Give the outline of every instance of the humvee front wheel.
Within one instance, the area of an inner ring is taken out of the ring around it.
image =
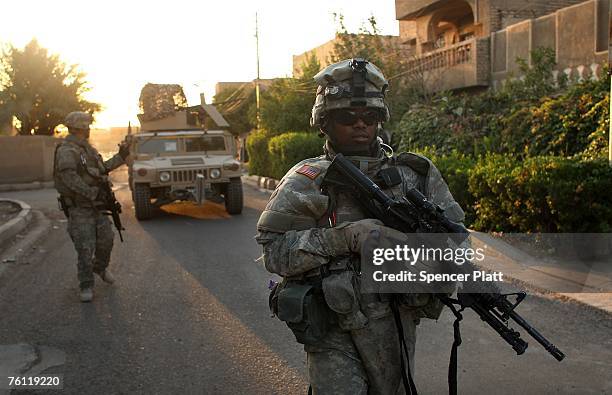
[[[153,208],[151,202],[151,193],[149,185],[145,184],[135,184],[133,193],[135,210],[135,215],[138,220],[144,220],[152,218],[152,212]]]
[[[229,183],[225,186],[225,203],[226,211],[230,214],[241,214],[243,207],[243,194],[242,183],[240,178],[231,178]]]

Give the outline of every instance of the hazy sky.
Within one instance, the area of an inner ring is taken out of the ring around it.
[[[69,63],[78,63],[87,74],[92,90],[87,97],[102,103],[105,109],[97,118],[97,126],[125,125],[129,121],[136,122],[137,104],[140,89],[146,82],[182,84],[191,104],[197,104],[199,92],[203,91],[210,102],[214,93],[214,84],[219,81],[248,81],[256,77],[255,46],[255,11],[259,14],[260,38],[260,66],[262,79],[291,75],[293,55],[300,54],[333,38],[336,27],[332,16],[333,12],[344,14],[348,30],[355,31],[371,14],[375,16],[383,34],[398,34],[398,24],[395,18],[394,0],[251,0],[191,1],[187,0],[143,1],[115,1],[62,0],[46,1],[21,0],[4,2],[0,25],[0,44],[10,43],[21,47],[34,37],[45,47]]]

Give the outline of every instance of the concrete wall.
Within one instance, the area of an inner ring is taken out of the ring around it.
[[[306,62],[308,56],[315,56],[320,64],[321,68],[323,68],[330,64],[331,64],[331,56],[334,50],[334,46],[339,39],[335,38],[321,45],[303,53],[298,55],[293,55],[293,78],[298,77],[301,73],[301,69],[302,65]]]
[[[531,35],[531,22],[529,20],[510,26],[506,29],[507,33],[506,60],[506,72],[518,73],[519,67],[516,62],[516,58],[529,59],[530,49],[531,49],[529,44]]]
[[[230,89],[237,89],[246,84],[252,84],[252,82],[251,81],[245,82],[239,81],[241,82],[234,81],[230,81],[232,82],[217,82],[215,85],[215,95],[217,95],[223,91]]]
[[[608,13],[609,0],[590,0],[585,2],[558,10],[551,14],[509,26],[505,29],[491,34],[491,43],[492,85],[495,87],[505,79],[518,77],[519,68],[515,61],[517,57],[529,60],[529,52],[539,47],[548,47],[556,50],[557,74],[564,73],[572,80],[580,80],[588,78],[600,78],[601,65],[607,58]]]
[[[585,0],[488,0],[488,15],[490,23],[488,30],[490,32],[504,29],[509,26],[521,21],[540,17],[551,13],[562,8],[583,2]]]
[[[53,178],[53,164],[55,147],[62,139],[46,136],[0,136],[0,183],[26,183],[36,181],[51,181]]]

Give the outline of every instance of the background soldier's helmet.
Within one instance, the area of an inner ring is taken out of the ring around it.
[[[325,116],[329,110],[354,107],[365,107],[381,109],[383,123],[389,119],[389,110],[384,100],[388,83],[381,71],[376,66],[364,59],[356,58],[341,61],[337,63],[330,65],[315,75],[314,79],[318,86],[310,123],[313,126],[321,127]]]
[[[79,111],[68,113],[63,124],[69,128],[80,129],[88,129],[90,125],[93,121],[92,115],[88,113]]]

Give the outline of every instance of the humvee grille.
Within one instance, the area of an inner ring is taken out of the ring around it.
[[[206,171],[205,169],[189,169],[185,170],[172,170],[172,182],[194,182],[197,174],[203,174],[204,178],[207,178]]]

